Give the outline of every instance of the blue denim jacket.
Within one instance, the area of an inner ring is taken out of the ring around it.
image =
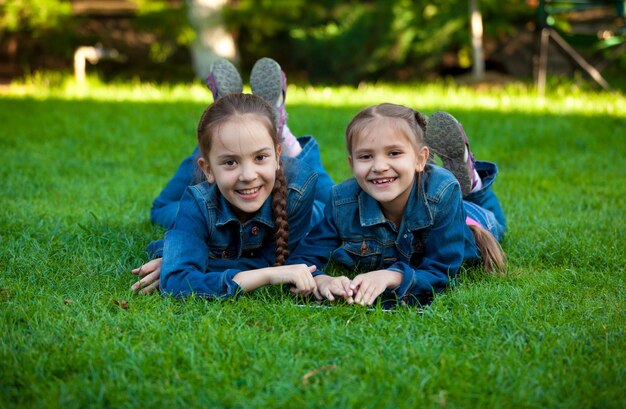
[[[232,279],[240,271],[272,266],[275,261],[275,227],[270,197],[253,217],[242,223],[235,215],[215,184],[204,182],[187,188],[181,201],[174,225],[165,235],[160,283],[162,291],[177,296],[184,296],[192,293],[207,297],[230,296],[236,293],[239,287]],[[289,227],[289,248],[292,252],[299,242],[308,232],[318,175],[309,167],[297,159],[282,158],[287,184],[287,208]]]
[[[384,216],[378,202],[362,190],[353,178],[333,187],[330,201],[326,204],[324,220],[309,233],[289,260],[290,264],[315,264],[319,270],[314,275],[323,274],[323,268],[331,261],[356,272],[363,272],[385,269],[401,272],[404,277],[399,287],[389,292],[406,301],[427,300],[435,292],[443,290],[457,273],[465,258],[475,258],[479,256],[472,234],[465,222],[465,215],[460,187],[456,179],[449,171],[434,165],[427,165],[421,176],[416,178],[399,228]]]

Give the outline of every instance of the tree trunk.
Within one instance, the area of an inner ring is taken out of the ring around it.
[[[482,17],[478,5],[478,0],[470,0],[469,3],[470,20],[472,43],[472,61],[473,59],[472,69],[473,77],[478,80],[484,78],[485,72],[485,65],[483,49],[483,30]]]
[[[195,73],[198,78],[205,80],[213,61],[220,57],[228,59],[236,63],[238,59],[238,55],[233,36],[224,28],[221,8],[228,0],[186,0],[188,8],[188,17],[191,25],[194,29],[196,33],[196,38],[191,46],[191,55]]]

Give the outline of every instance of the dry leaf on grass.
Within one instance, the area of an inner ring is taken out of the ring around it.
[[[313,377],[313,376],[322,371],[326,371],[334,369],[336,369],[336,365],[327,365],[320,367],[309,372],[305,374],[302,378],[302,384],[305,385],[309,384],[309,378]]]
[[[117,306],[126,310],[128,309],[128,302],[125,300],[120,301],[116,300],[113,300],[113,303]]]

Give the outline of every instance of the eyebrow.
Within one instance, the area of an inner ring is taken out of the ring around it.
[[[261,153],[272,152],[273,149],[270,147],[266,147],[258,150],[254,152],[252,152],[250,156],[255,156],[261,154]],[[217,159],[220,160],[235,158],[239,156],[240,155],[232,154],[221,154],[223,155],[218,155]]]
[[[393,145],[389,145],[381,147],[385,150],[403,149],[407,149],[405,145],[395,144]],[[353,152],[356,153],[372,152],[374,149],[366,148],[360,148],[362,149],[357,149]]]

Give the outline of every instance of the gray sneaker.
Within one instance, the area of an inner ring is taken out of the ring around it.
[[[240,93],[243,91],[242,80],[239,73],[233,64],[225,59],[221,58],[213,62],[209,73],[206,80],[206,85],[211,91],[213,95],[214,101],[227,94],[234,93]]]
[[[453,116],[445,112],[437,112],[429,117],[426,128],[425,137],[425,143],[433,153],[440,157],[445,168],[452,172],[460,184],[463,196],[469,194],[478,181],[475,178],[474,165],[475,161],[474,156],[470,150],[470,145],[468,139],[462,126]]]
[[[275,109],[278,135],[282,138],[282,131],[287,119],[287,115],[285,107],[286,95],[287,88],[286,83],[286,77],[280,66],[275,60],[266,57],[258,60],[253,67],[250,76],[250,86],[253,94],[261,97]]]

